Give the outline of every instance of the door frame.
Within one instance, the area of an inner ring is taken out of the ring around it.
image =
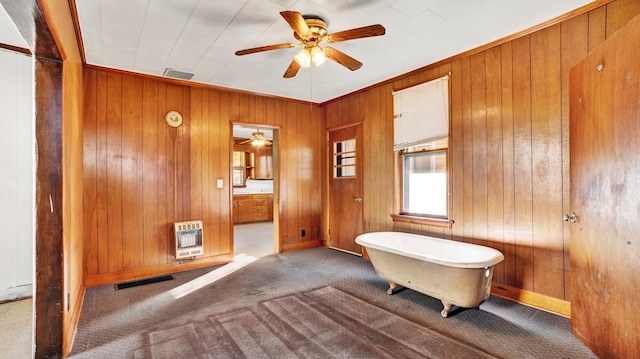
[[[363,177],[364,171],[364,157],[363,153],[364,143],[364,126],[362,121],[327,128],[325,132],[325,164],[326,174],[325,178],[326,184],[326,211],[325,220],[326,222],[325,229],[326,240],[323,242],[325,247],[341,251],[352,254],[361,256],[364,253],[358,253],[339,248],[332,245],[332,239],[330,231],[332,226],[331,221],[331,198],[332,194],[331,187],[331,181],[333,170],[332,164],[333,162],[333,152],[330,137],[331,132],[337,131],[351,127],[359,127],[358,136],[362,139],[359,141],[361,145],[360,157],[355,160],[360,160],[359,172],[360,190],[362,199],[364,192],[364,181]],[[360,227],[364,232],[364,207],[365,203],[363,200],[360,221]]]

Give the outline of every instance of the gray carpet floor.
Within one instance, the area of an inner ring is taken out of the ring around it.
[[[485,357],[508,358],[596,358],[593,354],[570,333],[570,323],[568,319],[492,296],[477,309],[453,309],[448,318],[440,317],[441,305],[439,301],[408,289],[398,291],[390,296],[386,294],[387,282],[376,274],[371,264],[359,257],[325,248],[265,256],[261,258],[239,256],[237,265],[228,265],[235,271],[223,277],[219,272],[226,267],[207,268],[174,274],[175,279],[116,291],[113,286],[89,288],[86,295],[71,358],[264,358],[304,357],[327,358],[423,357],[430,358],[464,358]]]

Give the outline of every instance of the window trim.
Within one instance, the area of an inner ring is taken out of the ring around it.
[[[451,228],[454,222],[451,218],[450,181],[451,183],[450,172],[450,168],[451,160],[449,154],[449,145],[447,142],[447,146],[433,149],[424,149],[416,151],[397,151],[395,156],[396,164],[396,212],[390,216],[394,222],[427,225],[436,227]],[[447,168],[446,169],[447,181],[447,194],[446,198],[447,216],[441,216],[403,212],[405,195],[404,190],[405,177],[404,168],[404,156],[426,153],[444,152],[445,152]]]

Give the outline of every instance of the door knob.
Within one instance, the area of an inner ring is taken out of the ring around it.
[[[362,203],[362,198],[358,197],[357,198],[356,196],[355,201],[360,203],[361,201]]]
[[[562,219],[563,217],[563,221],[567,222],[570,221],[573,223],[575,223],[577,220],[577,215],[574,213],[568,214],[564,213]]]

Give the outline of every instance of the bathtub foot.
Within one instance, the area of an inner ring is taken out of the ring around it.
[[[444,308],[441,312],[441,316],[446,318],[448,316],[449,312],[453,306],[452,304],[445,301],[442,301],[443,306],[444,304]]]
[[[397,286],[397,284],[393,282],[389,282],[389,289],[387,290],[387,294],[390,295],[392,295],[394,290]]]

